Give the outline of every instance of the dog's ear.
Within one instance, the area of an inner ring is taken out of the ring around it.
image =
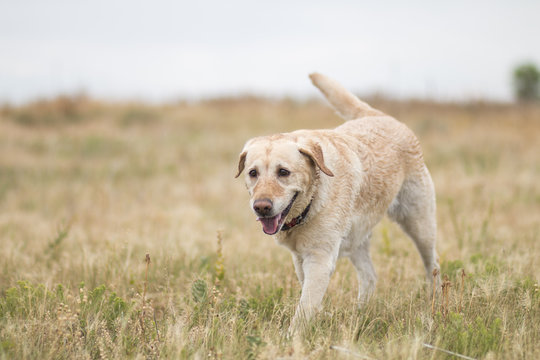
[[[238,165],[238,172],[235,177],[236,178],[238,178],[244,169],[245,165],[246,155],[247,157],[247,151],[243,151],[240,155]]]
[[[322,172],[330,177],[334,176],[333,172],[327,167],[324,161],[324,158],[322,150],[319,144],[313,143],[308,146],[303,147],[299,148],[300,153],[309,157]]]

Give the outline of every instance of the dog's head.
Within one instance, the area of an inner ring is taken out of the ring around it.
[[[311,201],[314,191],[314,184],[320,172],[330,176],[334,176],[331,170],[327,168],[321,147],[316,142],[299,140],[295,137],[284,134],[255,138],[248,141],[240,154],[237,177],[245,170],[245,178],[246,186],[250,194],[250,205],[261,223],[266,234],[273,235],[278,232],[286,221],[299,215]]]

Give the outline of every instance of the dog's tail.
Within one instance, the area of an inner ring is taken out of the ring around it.
[[[313,73],[309,75],[312,82],[325,96],[330,103],[345,120],[351,120],[369,116],[380,116],[385,114],[380,111],[375,109],[360,100],[336,81],[324,75],[317,73]]]

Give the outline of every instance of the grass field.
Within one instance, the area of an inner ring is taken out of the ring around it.
[[[248,195],[241,180],[234,178],[238,154],[248,137],[303,128],[335,127],[342,122],[323,102],[239,98],[155,106],[139,104],[105,104],[82,98],[63,98],[17,107],[4,106],[0,111],[0,359],[235,358],[284,358],[444,359],[456,357],[425,347],[424,343],[474,358],[503,359],[540,359],[540,107],[480,103],[442,104],[419,102],[395,102],[373,99],[372,104],[409,125],[419,137],[437,190],[438,218],[438,248],[442,271],[450,284],[434,304],[424,287],[423,266],[412,242],[392,223],[385,219],[375,230],[371,251],[379,280],[375,295],[361,311],[355,305],[357,288],[355,271],[346,259],[339,262],[325,298],[324,308],[301,337],[289,339],[285,335],[300,293],[289,252],[263,233],[248,205]]]

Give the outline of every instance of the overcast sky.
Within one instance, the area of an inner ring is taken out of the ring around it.
[[[512,100],[511,72],[514,65],[530,60],[540,66],[540,0],[446,1],[421,0],[393,1],[333,1],[303,0],[298,1],[210,0],[172,1],[96,0],[88,1],[66,0],[0,0],[0,102],[23,102],[37,98],[82,91],[99,98],[136,99],[157,101],[237,94],[252,92],[262,95],[316,96],[316,92],[310,85],[307,74],[313,71],[325,72],[358,93],[380,92],[399,97],[429,97],[443,99],[485,98],[499,100]]]

